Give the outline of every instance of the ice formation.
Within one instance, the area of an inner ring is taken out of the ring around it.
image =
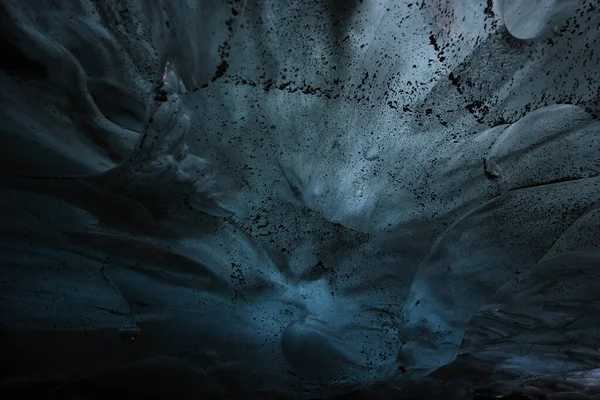
[[[600,398],[600,224],[600,3],[596,0],[325,0],[319,1],[175,0],[1,0],[0,17],[2,35],[0,192],[2,241],[0,257],[0,391],[8,394],[31,392],[62,398],[103,398],[121,390],[136,398],[291,398],[327,398],[349,392],[403,398],[481,398],[518,392],[531,398]]]

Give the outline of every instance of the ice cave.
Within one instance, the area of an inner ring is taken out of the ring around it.
[[[1,59],[0,86],[0,398],[5,399],[329,399],[600,399],[600,0],[0,0]]]

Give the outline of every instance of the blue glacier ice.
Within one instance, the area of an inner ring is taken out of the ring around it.
[[[600,7],[598,0],[378,0],[266,1],[228,0],[0,0],[3,58],[0,75],[0,231],[0,394],[95,399],[125,393],[134,398],[175,398],[314,399],[353,395],[357,398],[493,398],[518,393],[531,399],[600,398]]]

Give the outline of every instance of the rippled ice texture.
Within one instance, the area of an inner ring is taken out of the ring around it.
[[[425,389],[465,398],[480,384],[506,394],[522,380],[579,377],[569,390],[593,394],[593,369],[599,368],[600,218],[600,4],[595,0],[367,0],[267,1],[167,0],[3,0],[0,14],[2,34],[0,223],[2,235],[0,284],[2,388],[43,381],[58,393],[82,392],[93,381],[96,394],[128,383],[133,394],[196,399],[199,393],[265,398],[269,396],[319,397],[381,384],[408,395]]]

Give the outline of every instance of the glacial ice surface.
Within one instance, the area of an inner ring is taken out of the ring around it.
[[[600,4],[595,0],[379,0],[267,1],[227,0],[1,0],[0,15],[2,33],[0,199],[0,316],[1,390],[22,390],[36,382],[57,396],[79,393],[92,398],[126,386],[136,397],[197,398],[198,393],[249,398],[317,398],[376,387],[416,396],[424,391],[465,398],[482,389],[502,396],[516,389],[531,396],[597,396],[600,332]]]

